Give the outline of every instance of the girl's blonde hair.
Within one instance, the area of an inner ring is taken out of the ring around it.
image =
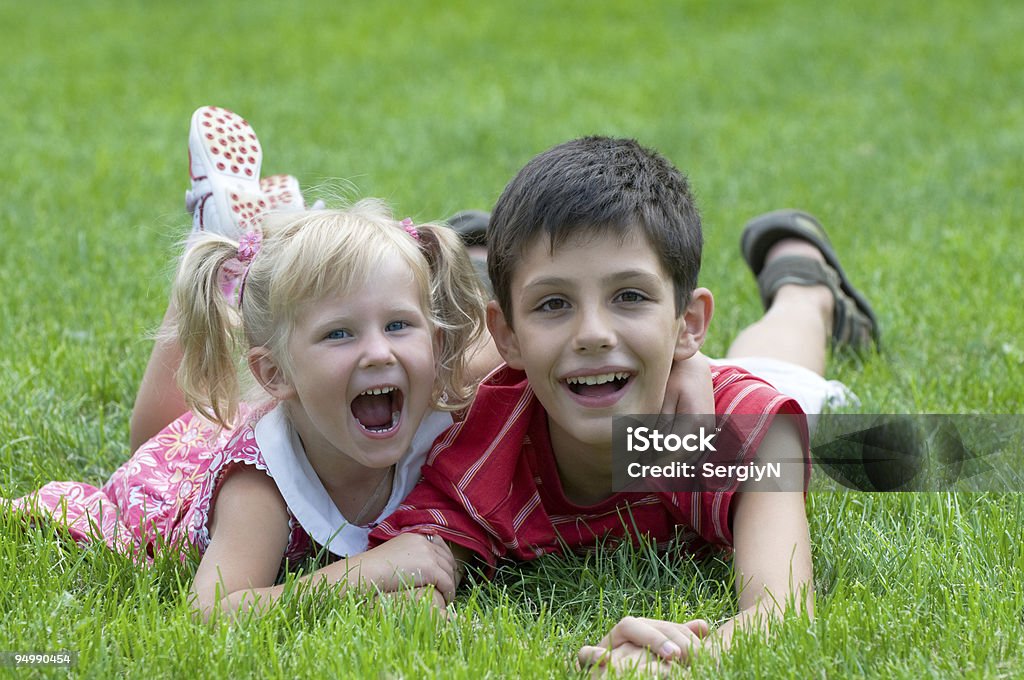
[[[346,209],[270,214],[263,220],[261,248],[243,275],[237,308],[221,291],[224,272],[237,265],[239,242],[217,235],[204,235],[193,243],[180,264],[172,293],[177,312],[177,335],[184,353],[177,377],[188,406],[219,425],[231,427],[243,395],[239,360],[251,348],[266,347],[287,376],[292,371],[287,346],[298,315],[306,306],[328,294],[344,294],[372,281],[386,255],[395,253],[408,263],[421,292],[421,306],[437,333],[437,375],[432,395],[435,408],[453,411],[467,406],[476,388],[467,377],[467,361],[484,329],[484,292],[457,233],[445,226],[426,224],[405,228],[380,200],[365,199]]]

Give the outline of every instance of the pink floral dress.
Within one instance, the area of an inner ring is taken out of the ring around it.
[[[14,510],[45,514],[67,527],[72,537],[81,542],[103,540],[113,550],[150,559],[158,545],[196,546],[201,554],[209,544],[208,519],[215,495],[230,472],[245,464],[269,472],[262,454],[255,441],[251,412],[247,410],[239,421],[246,423],[233,432],[217,428],[190,412],[178,418],[145,444],[99,488],[81,482],[50,482],[37,491],[11,502]],[[297,560],[309,555],[312,545],[310,540],[289,511],[291,531],[284,559]]]
[[[425,416],[413,438],[409,451],[396,465],[391,495],[379,517],[367,527],[351,524],[339,512],[307,458],[297,434],[291,426],[281,405],[259,415],[246,408],[238,421],[245,423],[233,432],[216,428],[191,412],[180,417],[143,446],[100,488],[78,482],[50,482],[35,492],[11,502],[16,511],[43,514],[66,526],[74,539],[81,542],[101,540],[114,550],[150,560],[160,546],[196,547],[202,554],[210,543],[208,521],[218,490],[230,473],[245,464],[265,472],[274,481],[288,508],[290,533],[283,559],[295,562],[309,556],[321,546],[338,557],[366,551],[370,529],[396,509],[419,479],[420,469],[435,438],[453,424],[449,413],[431,412]]]

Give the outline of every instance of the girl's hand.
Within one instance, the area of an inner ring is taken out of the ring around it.
[[[456,561],[451,551],[441,538],[414,533],[404,533],[379,546],[347,560],[347,577],[350,587],[375,587],[386,592],[391,592],[433,585],[447,603],[454,597],[456,586]]]
[[[260,470],[245,467],[227,476],[219,492],[210,524],[211,541],[201,561],[192,585],[193,606],[205,620],[217,610],[230,614],[254,609],[261,612],[284,593],[284,585],[274,585],[289,538],[289,517],[286,505],[273,480]],[[302,577],[300,581],[339,583],[346,587],[374,587],[384,591],[419,588],[432,585],[446,603],[453,597],[456,585],[456,563],[451,551],[441,538],[410,533],[402,535],[370,551],[335,562]]]
[[[703,353],[698,352],[686,360],[674,360],[667,383],[661,413],[669,417],[676,414],[709,415],[715,414],[715,404],[712,386],[710,361]]]

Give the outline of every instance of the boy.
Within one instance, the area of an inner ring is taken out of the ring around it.
[[[652,663],[659,669],[713,643],[727,646],[735,626],[762,627],[792,604],[811,613],[813,601],[809,537],[801,491],[735,494],[735,486],[696,493],[615,494],[612,483],[612,417],[659,412],[671,363],[695,356],[702,345],[713,310],[711,292],[697,286],[702,244],[699,216],[685,178],[663,158],[629,140],[586,138],[560,145],[534,158],[507,186],[491,217],[487,265],[496,300],[488,306],[488,327],[506,364],[484,382],[466,419],[436,441],[420,484],[401,507],[371,534],[371,543],[409,531],[444,537],[459,558],[477,558],[492,568],[499,558],[532,559],[546,553],[644,534],[660,543],[679,537],[693,550],[708,546],[733,547],[740,612],[710,636],[706,621],[679,623],[626,618],[596,646],[582,648],[578,657],[584,665]],[[758,278],[769,314],[736,341],[742,351],[764,338],[773,341],[768,352],[816,378],[824,370],[825,339],[832,330],[841,344],[867,343],[876,330],[871,310],[842,276],[820,227],[805,214],[777,213],[751,225],[744,251]],[[711,372],[716,414],[755,414],[762,418],[731,419],[745,462],[807,460],[807,432],[804,418],[773,418],[780,414],[802,414],[799,403],[739,368],[719,365]]]

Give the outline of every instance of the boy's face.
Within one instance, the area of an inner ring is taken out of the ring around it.
[[[611,450],[613,415],[659,413],[672,361],[696,352],[682,317],[676,314],[673,282],[650,244],[637,229],[624,240],[610,233],[569,240],[550,253],[547,238],[539,238],[526,250],[511,282],[511,326],[494,302],[488,309],[488,320],[498,348],[510,366],[524,370],[531,386],[549,416],[549,427],[555,452],[561,455],[587,455],[596,450]]]

